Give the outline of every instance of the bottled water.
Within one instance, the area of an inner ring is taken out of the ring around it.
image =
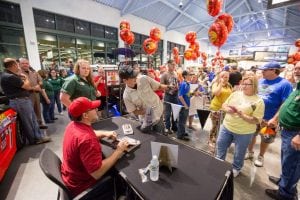
[[[150,180],[155,181],[157,181],[159,178],[159,163],[158,159],[156,155],[153,155],[152,159],[150,163]]]

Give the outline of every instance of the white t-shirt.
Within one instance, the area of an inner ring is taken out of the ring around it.
[[[137,89],[135,89],[131,88],[126,85],[123,95],[124,102],[128,112],[130,113],[136,110],[146,109],[148,107],[152,107],[153,111],[153,117],[152,122],[154,123],[160,119],[162,115],[163,111],[163,106],[162,102],[154,91],[155,91],[160,88],[160,83],[151,78],[143,75],[137,78]]]

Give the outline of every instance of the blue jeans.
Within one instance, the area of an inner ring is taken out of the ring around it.
[[[297,131],[292,131],[284,130],[284,128],[281,132],[281,137],[282,141],[281,148],[281,161],[282,173],[280,177],[279,188],[279,193],[283,196],[287,198],[292,198],[297,195],[296,194],[297,182],[299,181],[300,175],[300,151],[296,151],[291,145],[291,141],[293,137],[297,135]]]
[[[58,112],[61,113],[62,111],[61,103],[60,98],[60,90],[56,90],[58,91],[54,91],[54,99],[53,110],[55,106],[55,101],[58,109]],[[54,116],[53,117],[54,119]]]
[[[43,108],[43,116],[46,123],[50,123],[48,122],[54,119],[54,96],[48,96],[49,100],[50,100],[50,104],[47,104],[45,100],[43,100],[41,101]]]
[[[177,95],[170,95],[166,93],[164,97],[164,101],[169,102],[169,103],[166,103],[164,103],[164,113],[165,127],[166,129],[170,129],[171,128],[171,124],[172,118],[171,120],[172,115],[171,117],[172,109],[170,104],[168,104],[171,103],[177,104],[178,102]]]
[[[187,121],[189,110],[190,109],[184,109],[186,108],[182,107],[179,113],[178,122],[177,138],[181,138],[184,137],[185,133],[185,126]]]
[[[233,141],[235,144],[234,157],[233,164],[233,168],[239,171],[240,171],[244,164],[244,159],[246,152],[248,146],[253,137],[254,133],[250,134],[237,134],[232,132],[227,129],[222,125],[220,129],[217,141],[217,153],[216,157],[220,159],[225,160],[227,152],[227,150],[230,146]]]
[[[30,99],[28,98],[19,98],[21,99],[16,99],[10,100],[9,106],[13,108],[13,109],[17,111],[19,119],[20,119],[21,123],[21,133],[25,136],[29,143],[30,144],[35,144],[35,142],[43,137],[43,135],[39,128],[39,127],[35,113],[33,109],[32,103]]]

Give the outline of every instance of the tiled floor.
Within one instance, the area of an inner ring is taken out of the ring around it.
[[[62,139],[65,126],[69,121],[66,113],[62,116],[58,115],[58,119],[55,124],[51,124],[47,132],[54,140],[50,143],[32,146],[28,146],[18,151],[12,163],[3,180],[0,184],[0,199],[15,200],[51,200],[56,199],[57,191],[57,187],[45,177],[40,169],[38,160],[40,152],[43,148],[47,147],[55,151],[60,157],[61,155]],[[265,156],[265,166],[260,168],[255,167],[251,161],[246,161],[241,173],[238,177],[234,179],[234,200],[268,200],[269,198],[265,195],[264,190],[267,188],[275,188],[277,187],[268,181],[268,175],[278,176],[280,173],[280,138],[278,137],[273,144],[272,143]],[[187,144],[193,146],[198,149],[209,151],[210,149],[207,143],[208,132],[210,125],[209,120],[202,131],[197,118],[194,121],[194,127],[197,128],[197,131],[190,132],[191,140]],[[227,161],[231,162],[233,149],[232,146],[229,151]],[[258,152],[258,144],[255,146],[257,155]],[[174,135],[170,135],[171,138],[175,136]]]

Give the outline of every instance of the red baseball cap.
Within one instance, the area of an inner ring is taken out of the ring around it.
[[[89,110],[94,109],[99,107],[101,103],[101,101],[99,100],[92,101],[85,97],[78,97],[80,98],[76,98],[70,105],[68,109],[69,112],[72,117],[78,117],[82,115],[83,113],[88,111]]]

